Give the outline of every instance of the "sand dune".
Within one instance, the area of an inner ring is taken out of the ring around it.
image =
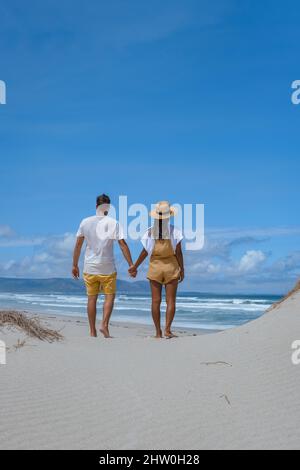
[[[86,337],[86,324],[83,320],[53,318],[48,320],[52,328],[63,328],[65,339],[62,343],[50,344],[27,338],[24,345],[21,333],[2,330],[0,337],[9,347],[7,365],[0,367],[1,386],[0,393],[0,449],[256,449],[300,449],[300,366],[293,365],[291,360],[293,340],[300,339],[300,292],[296,291],[289,298],[258,320],[239,328],[215,334],[194,336],[183,332],[178,339],[157,341],[149,337],[149,329],[136,326],[116,326],[111,329],[115,340],[93,339]]]

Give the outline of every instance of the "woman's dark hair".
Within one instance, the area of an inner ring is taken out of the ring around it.
[[[163,238],[163,220],[161,219],[159,219],[159,240],[162,240]]]
[[[103,194],[99,196],[98,196],[96,200],[96,205],[97,207],[103,204],[110,204],[111,201],[110,200],[109,196],[108,196],[104,194]]]

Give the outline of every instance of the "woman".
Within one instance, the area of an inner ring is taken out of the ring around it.
[[[142,238],[143,249],[135,264],[128,270],[131,275],[135,276],[138,268],[149,254],[150,258],[149,268],[147,277],[150,281],[152,297],[152,315],[156,330],[156,338],[162,338],[161,321],[160,309],[162,296],[162,286],[165,285],[167,307],[166,314],[165,337],[170,339],[177,336],[171,332],[171,326],[175,315],[176,305],[176,298],[178,283],[183,281],[184,277],[184,267],[181,243],[183,237],[180,231],[170,224],[170,220],[171,216],[175,215],[175,208],[171,207],[167,201],[163,201],[156,204],[155,210],[149,213],[154,220],[154,224],[145,234]]]

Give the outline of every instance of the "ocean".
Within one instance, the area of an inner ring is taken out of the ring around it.
[[[259,318],[280,297],[274,296],[256,296],[224,295],[189,293],[180,293],[177,298],[177,309],[174,326],[185,328],[216,330],[224,330],[238,326]],[[86,317],[86,297],[81,295],[53,294],[5,293],[0,293],[0,308],[25,310],[43,314],[50,314],[70,316]],[[151,298],[147,295],[120,294],[116,298],[112,321],[145,324],[152,324],[151,313]],[[162,305],[162,318],[164,318],[165,301]],[[101,303],[99,299],[99,319],[101,312]]]

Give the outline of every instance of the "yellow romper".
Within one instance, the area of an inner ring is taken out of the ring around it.
[[[164,285],[169,283],[174,280],[179,280],[180,276],[180,269],[178,261],[176,257],[170,239],[165,239],[159,240],[159,239],[155,241],[154,249],[151,256],[147,278],[150,280],[152,280]]]

